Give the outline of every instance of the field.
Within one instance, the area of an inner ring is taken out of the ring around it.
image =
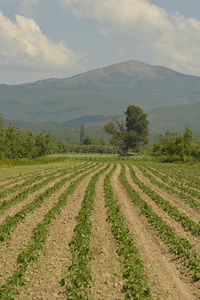
[[[200,298],[200,170],[198,166],[178,164],[161,164],[127,160],[122,161],[78,160],[71,160],[65,162],[31,166],[0,168],[0,299],[47,299],[92,299],[112,300],[117,299],[153,299],[161,300],[168,299],[195,300]]]

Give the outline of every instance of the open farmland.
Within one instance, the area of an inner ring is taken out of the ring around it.
[[[28,167],[0,168],[0,299],[47,299],[92,299],[112,300],[117,299],[167,299],[196,300],[200,298],[200,172],[197,166],[131,162],[131,160],[114,162],[85,160]]]

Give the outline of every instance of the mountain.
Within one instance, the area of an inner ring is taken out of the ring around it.
[[[150,133],[150,139],[153,140],[157,139],[158,135],[166,132],[166,129],[177,132],[180,134],[184,133],[186,127],[189,126],[193,131],[195,138],[199,140],[200,138],[200,124],[199,120],[200,110],[200,102],[197,103],[174,106],[161,107],[150,110],[144,111],[148,116],[149,125]],[[20,129],[25,131],[30,130],[37,134],[41,132],[45,133],[50,132],[53,138],[60,140],[64,140],[69,142],[77,140],[77,142],[80,138],[80,131],[81,129],[80,122],[86,124],[86,135],[93,136],[99,139],[109,140],[109,136],[103,131],[103,126],[112,116],[109,118],[105,117],[105,120],[101,121],[97,119],[92,117],[91,119],[87,117],[78,118],[74,120],[71,125],[65,124],[65,126],[58,124],[54,124],[48,123],[13,120],[8,120],[4,119],[3,122],[5,126],[9,126],[10,123]],[[120,118],[125,118],[125,116],[117,116]]]
[[[94,70],[65,79],[58,79],[54,78],[21,85],[0,85],[0,112],[3,113],[5,118],[25,121],[44,122],[79,125],[81,122],[90,123],[95,121],[102,122],[114,115],[122,115],[128,105],[133,104],[139,106],[146,111],[163,107],[178,106],[200,102],[200,78],[182,74],[161,66],[153,66],[132,60],[125,62],[116,64],[100,69]]]

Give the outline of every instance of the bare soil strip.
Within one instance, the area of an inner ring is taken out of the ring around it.
[[[17,191],[10,193],[5,197],[1,199],[0,198],[0,203],[4,201],[10,200],[12,197],[16,196],[23,191],[23,190],[35,185],[51,176],[51,174],[55,173],[53,172],[49,172],[49,174],[45,174],[42,179],[39,179],[35,181],[31,184],[25,186],[21,186]],[[58,175],[60,172],[61,171],[58,171]],[[26,181],[24,180],[22,183],[23,183]],[[21,181],[19,184],[21,185]],[[16,185],[15,183],[14,186]],[[30,177],[29,179],[31,179]],[[1,223],[1,219],[0,221]]]
[[[106,173],[102,176],[101,176],[97,184],[96,191],[96,197],[94,205],[94,211],[91,217],[93,236],[91,243],[91,249],[93,253],[94,259],[91,266],[91,274],[95,284],[91,288],[91,298],[94,300],[103,300],[124,299],[124,295],[121,291],[123,286],[122,271],[122,267],[119,258],[117,254],[117,247],[113,236],[111,232],[111,228],[110,224],[106,221],[107,215],[107,210],[105,207],[104,190],[103,183]]]
[[[200,216],[199,212],[198,212],[193,209],[187,204],[182,200],[175,196],[169,193],[158,187],[154,184],[146,177],[143,174],[136,166],[132,165],[137,177],[145,184],[147,185],[166,200],[172,204],[172,205],[177,206],[180,212],[184,213],[192,219],[197,223],[200,221]]]
[[[49,300],[60,299],[58,300],[66,299],[65,288],[60,286],[60,282],[63,277],[65,277],[68,270],[68,263],[71,257],[71,253],[68,244],[71,240],[74,234],[74,229],[76,225],[75,218],[80,210],[86,188],[92,176],[100,170],[98,170],[86,177],[79,185],[74,193],[69,197],[68,202],[50,229],[49,236],[37,264],[35,264],[29,268],[26,276],[29,283],[25,288],[21,288],[20,295],[15,299],[20,300],[34,300],[38,299]]]
[[[11,275],[15,266],[17,257],[21,251],[21,249],[25,247],[31,239],[32,231],[38,223],[42,221],[43,217],[52,207],[59,197],[66,189],[69,186],[70,182],[67,182],[60,190],[53,194],[51,196],[42,206],[34,211],[34,213],[28,215],[24,221],[25,222],[20,222],[14,232],[11,236],[11,238],[9,242],[2,243],[0,246],[0,281],[5,282],[7,278]],[[36,195],[32,194],[30,197],[30,203],[34,199]],[[53,185],[53,183],[43,188],[44,190],[49,187]]]
[[[127,166],[126,165],[127,179],[133,188],[140,196],[143,200],[147,202],[151,206],[158,216],[162,218],[162,220],[170,226],[174,228],[177,235],[183,238],[185,238],[195,247],[193,248],[199,255],[199,259],[200,257],[200,250],[199,235],[198,237],[193,235],[188,231],[188,232],[184,230],[184,229],[179,222],[177,222],[172,218],[169,216],[167,212],[163,211],[163,209],[158,205],[145,193],[132,181],[129,171]]]
[[[28,195],[27,199],[23,201],[11,206],[8,210],[6,210],[5,214],[0,214],[0,223],[2,223],[7,216],[13,217],[11,216],[13,216],[18,212],[26,205],[30,203],[38,196],[44,192],[45,192],[46,189],[50,187],[53,187],[55,183],[59,182],[62,178],[66,178],[70,176],[71,172],[70,175],[68,172],[68,174],[62,177],[60,177],[46,185],[33,193]]]
[[[183,192],[180,188],[173,186],[169,183],[164,181],[159,177],[157,176],[152,172],[148,169],[147,169],[144,167],[145,170],[158,181],[162,183],[168,187],[170,187],[174,189],[174,190],[178,192],[182,192],[183,194]],[[166,174],[162,174],[162,173],[155,169],[150,168],[153,170],[155,170],[161,174],[167,177],[172,181],[180,184],[180,181],[179,181],[174,178],[170,177]],[[192,195],[188,192],[184,192],[185,194],[194,199],[197,201],[200,201],[200,199],[197,195],[196,197]],[[190,187],[188,185],[184,185],[184,182],[182,182],[182,187],[184,187],[188,189],[189,191]],[[192,187],[192,190],[197,190],[195,191],[200,192],[200,190],[196,189],[197,188]]]
[[[151,166],[148,167],[158,172],[162,175],[167,176],[170,180],[175,182],[180,183],[180,181],[179,180],[175,178],[170,176],[170,172],[169,175],[166,171],[166,173],[164,173],[160,170],[156,169],[158,168],[154,168]],[[191,181],[189,181],[184,178],[183,179],[181,183],[181,184],[187,188],[189,188],[190,182]],[[200,189],[196,188],[192,186],[192,190],[193,189],[197,191],[200,192]],[[200,199],[197,197],[193,197],[198,200]]]
[[[118,177],[120,172],[120,167],[119,165],[112,178],[112,183],[114,191],[119,201],[122,213],[123,213],[127,221],[127,225],[129,230],[133,235],[139,249],[141,258],[147,267],[149,282],[152,287],[152,299],[163,300],[167,299],[182,300],[197,300],[198,298],[194,289],[181,278],[181,275],[173,262],[173,256],[169,252],[167,247],[157,236],[156,232],[148,223],[145,217],[140,214],[139,208],[132,203],[125,190],[120,184]]]

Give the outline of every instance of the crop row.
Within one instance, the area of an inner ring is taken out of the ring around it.
[[[26,181],[21,184],[17,184],[11,187],[12,188],[8,188],[5,190],[0,192],[0,199],[7,196],[8,195],[15,192],[20,189],[24,188],[33,184],[36,182],[41,180],[45,178],[44,177],[50,178],[55,178],[54,175],[59,173],[59,171],[56,171],[49,173],[48,176],[43,175],[39,174],[35,175],[37,176],[32,176],[32,177],[27,179]],[[62,170],[61,177],[63,173],[63,171]],[[24,193],[24,190],[23,191]]]
[[[26,180],[34,178],[32,177],[41,176],[39,175],[46,177],[44,176],[48,176],[52,173],[61,172],[65,169],[66,169],[66,165],[62,166],[58,165],[60,166],[53,166],[49,169],[50,168],[38,171],[34,173],[32,172],[24,174],[19,174],[17,177],[16,175],[11,177],[0,180],[0,188],[1,192],[3,189],[9,190],[7,188],[8,185],[13,184],[19,185],[17,184],[22,180]],[[70,163],[69,165],[68,163],[68,168],[74,168],[76,164],[74,164]],[[79,166],[82,164],[78,164]]]
[[[93,210],[95,195],[96,197],[95,189],[97,182],[99,178],[111,165],[108,165],[91,178],[85,193],[81,208],[76,218],[77,224],[74,230],[75,234],[69,244],[72,253],[72,257],[69,266],[68,275],[60,281],[62,286],[66,285],[66,293],[67,299],[89,299],[89,293],[88,289],[89,285],[92,281],[90,263],[93,257],[92,253],[90,249],[90,242],[92,234],[92,229],[90,217]]]
[[[104,188],[106,205],[108,208],[108,219],[111,223],[112,232],[118,244],[119,250],[119,255],[123,262],[123,277],[125,281],[123,286],[123,290],[126,294],[124,299],[151,299],[151,289],[148,283],[147,277],[145,273],[145,269],[143,263],[140,258],[138,250],[132,236],[129,231],[126,225],[126,221],[124,217],[121,213],[119,205],[117,199],[114,194],[111,182],[111,177],[116,168],[116,164],[106,176],[104,182]]]
[[[62,187],[66,182],[71,180],[76,177],[77,177],[78,173],[84,172],[88,170],[87,169],[86,167],[83,169],[78,169],[70,176],[66,178],[61,179],[60,181],[56,183],[51,187],[47,188],[44,192],[40,194],[36,197],[34,199],[32,202],[27,204],[19,211],[13,216],[12,217],[8,216],[5,219],[1,224],[0,227],[0,242],[3,242],[9,239],[12,231],[16,228],[18,223],[22,221],[28,214],[33,212],[35,209],[40,207],[44,201],[50,197],[54,192]],[[69,171],[68,169],[65,173],[66,173],[70,172]],[[90,166],[87,168],[91,168]]]
[[[30,242],[27,247],[25,247],[19,255],[17,259],[17,265],[15,270],[12,275],[8,278],[6,283],[0,287],[0,299],[5,300],[10,300],[15,298],[15,296],[19,294],[18,288],[26,284],[25,273],[28,268],[32,263],[37,261],[42,251],[44,245],[48,236],[50,228],[53,222],[61,212],[64,207],[67,203],[69,197],[75,190],[80,182],[88,175],[101,167],[99,164],[96,168],[92,168],[87,172],[78,177],[76,176],[81,173],[76,172],[70,177],[76,178],[68,187],[65,192],[60,195],[57,202],[53,206],[44,216],[43,220],[39,223],[37,225],[34,229],[32,233],[32,238]]]
[[[151,199],[155,201],[157,205],[158,205],[174,219],[175,221],[180,222],[183,228],[188,231],[192,231],[190,232],[195,235],[200,236],[200,224],[198,224],[189,217],[184,213],[181,213],[177,207],[171,204],[161,196],[154,191],[148,186],[143,183],[135,174],[131,169],[132,178],[133,178],[135,183],[147,194],[151,197]],[[145,176],[149,178],[153,183],[155,183],[154,179],[149,173],[144,170],[141,170],[144,172]],[[162,187],[162,183],[161,186],[159,185],[161,187]]]
[[[2,201],[0,204],[0,213],[4,213],[7,209],[11,207],[11,206],[23,201],[28,197],[28,195],[36,191],[53,181],[59,178],[68,174],[69,173],[73,172],[73,168],[63,170],[59,175],[59,173],[58,171],[52,174],[49,175],[52,175],[42,181],[27,188],[23,189],[24,190],[17,195],[12,197],[11,199]],[[80,167],[82,168],[81,169],[85,167],[85,165]],[[34,182],[34,177],[32,178],[33,182]]]
[[[168,186],[166,186],[162,183],[157,181],[156,179],[149,175],[148,175],[150,179],[154,180],[154,184],[155,183],[159,186],[165,189],[168,189],[169,192],[178,196],[186,202],[190,204],[190,206],[194,208],[199,211],[200,211],[200,203],[194,199],[187,196],[185,193],[190,194],[191,196],[200,198],[200,192],[197,191],[197,190],[190,188],[192,187],[189,188],[183,185],[182,182],[179,182],[171,180],[165,175],[163,175],[157,171],[146,166],[144,167],[156,176],[160,178],[165,182],[171,186],[172,186],[184,192],[184,193],[179,192]],[[147,172],[144,173],[147,174]]]
[[[199,189],[200,183],[200,179],[199,177],[194,175],[195,174],[197,170],[193,168],[191,170],[191,165],[189,170],[189,167],[184,165],[184,167],[176,166],[161,165],[157,166],[158,165],[152,165],[153,169],[157,169],[159,171],[163,173],[167,176],[169,176],[180,182],[184,182],[184,185],[188,185],[189,187],[193,187],[197,189]]]
[[[165,223],[153,210],[151,206],[142,199],[139,195],[132,187],[128,181],[126,177],[125,167],[123,164],[120,175],[120,180],[122,184],[126,189],[128,194],[134,203],[138,205],[142,214],[144,214],[151,225],[155,227],[161,239],[165,241],[171,252],[184,259],[184,265],[192,271],[194,280],[200,280],[200,260],[199,260],[196,252],[192,250],[192,246],[187,240],[176,235],[174,228]],[[132,179],[135,183],[136,176],[134,171],[129,164],[129,168]]]

